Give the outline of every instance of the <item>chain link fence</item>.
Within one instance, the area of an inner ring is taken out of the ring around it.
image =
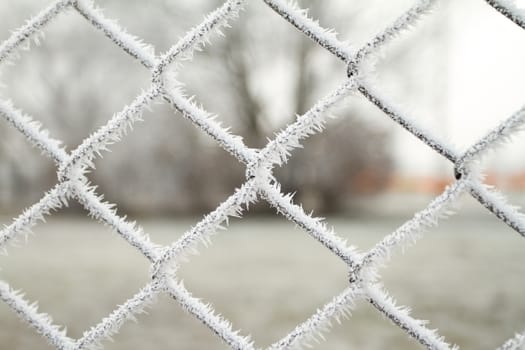
[[[99,346],[135,314],[154,302],[158,294],[167,294],[233,349],[254,349],[258,347],[249,337],[233,329],[229,321],[218,315],[210,305],[194,297],[177,278],[178,263],[201,244],[206,245],[214,234],[228,222],[229,217],[241,217],[251,203],[262,200],[268,202],[281,215],[293,222],[348,265],[348,287],[283,338],[271,345],[269,349],[296,348],[322,336],[333,321],[348,317],[356,301],[365,300],[409,335],[428,349],[457,349],[435,331],[427,328],[426,323],[411,316],[407,308],[396,304],[383,287],[377,272],[378,267],[388,261],[392,251],[413,243],[442,218],[451,214],[450,210],[460,195],[466,192],[519,234],[525,237],[525,217],[496,190],[484,184],[478,169],[474,166],[483,155],[521,128],[525,121],[525,106],[463,152],[421,125],[376,88],[365,74],[367,59],[410,27],[437,2],[433,0],[419,1],[359,49],[355,50],[337,38],[335,32],[324,28],[303,9],[283,0],[262,0],[280,17],[347,65],[346,79],[341,85],[281,131],[261,149],[247,148],[240,136],[232,134],[215,119],[213,115],[185,96],[174,74],[177,60],[191,58],[192,53],[239,15],[245,1],[230,0],[206,16],[204,21],[186,33],[184,37],[163,54],[155,54],[154,48],[126,32],[116,22],[105,17],[102,11],[90,0],[61,0],[53,3],[18,29],[0,45],[0,63],[4,63],[32,40],[38,38],[43,27],[65,11],[75,11],[114,43],[151,72],[151,85],[70,153],[37,122],[8,101],[0,100],[0,115],[57,165],[58,183],[39,200],[0,231],[0,245],[5,248],[7,244],[28,233],[33,226],[69,201],[78,201],[94,218],[111,227],[125,240],[143,254],[151,264],[151,281],[133,296],[78,339],[69,338],[62,326],[53,324],[49,316],[38,312],[37,308],[6,282],[0,282],[0,298],[23,320],[57,349],[88,349]],[[294,203],[291,195],[283,193],[272,172],[276,166],[283,166],[303,140],[323,130],[327,116],[326,112],[350,94],[361,94],[390,118],[435,151],[453,163],[456,181],[448,187],[425,208],[366,252],[360,251],[343,240],[320,219],[306,213],[300,204]],[[167,246],[155,244],[139,226],[117,215],[115,206],[104,201],[87,179],[85,173],[93,168],[93,160],[123,138],[133,125],[141,120],[141,114],[152,102],[160,100],[169,104],[246,167],[246,182],[178,240]],[[486,0],[489,5],[525,30],[525,17],[512,1]],[[507,341],[500,349],[522,349],[525,345],[525,332]]]

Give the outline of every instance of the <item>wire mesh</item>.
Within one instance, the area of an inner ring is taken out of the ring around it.
[[[125,322],[153,302],[159,294],[168,294],[232,349],[255,349],[256,345],[248,336],[234,330],[230,322],[217,314],[210,305],[194,297],[177,278],[177,269],[181,259],[200,243],[206,243],[230,217],[241,217],[248,204],[261,200],[267,201],[277,212],[296,224],[348,265],[348,287],[284,337],[271,345],[268,349],[285,349],[298,347],[317,337],[329,328],[331,320],[348,316],[356,300],[364,299],[409,335],[429,349],[457,349],[435,331],[427,328],[426,323],[411,316],[407,308],[397,305],[384,289],[376,272],[379,265],[387,262],[393,250],[414,242],[446,215],[461,194],[468,193],[520,235],[525,236],[525,217],[498,192],[483,183],[481,174],[471,166],[486,152],[515,132],[525,123],[525,109],[520,109],[464,152],[459,151],[421,125],[376,88],[361,71],[366,59],[413,24],[435,4],[434,0],[418,1],[358,50],[339,40],[333,31],[325,29],[294,3],[288,3],[283,0],[263,0],[274,12],[347,65],[347,77],[341,85],[281,131],[261,149],[247,148],[240,136],[232,134],[214,119],[213,115],[186,97],[173,74],[175,60],[191,57],[192,52],[239,15],[245,0],[230,0],[225,2],[163,54],[155,54],[154,48],[129,34],[114,21],[107,18],[92,0],[59,0],[44,9],[0,44],[0,64],[38,35],[43,27],[65,11],[75,11],[113,42],[151,72],[151,85],[69,154],[40,124],[7,101],[0,100],[0,115],[57,165],[58,183],[37,202],[22,213],[0,232],[0,243],[2,247],[27,233],[36,224],[71,200],[77,201],[97,220],[112,227],[120,236],[144,255],[151,264],[151,281],[133,296],[78,339],[70,338],[63,327],[53,324],[49,316],[38,312],[37,308],[4,281],[0,281],[0,298],[23,320],[57,349],[86,349],[102,345],[102,341],[118,331]],[[351,93],[360,93],[395,122],[454,164],[456,181],[448,187],[425,208],[365,253],[349,245],[321,220],[308,214],[283,191],[271,172],[275,166],[283,166],[290,157],[292,149],[299,147],[304,139],[323,130],[329,109]],[[117,215],[115,206],[103,201],[84,175],[93,167],[94,158],[122,139],[133,124],[141,120],[141,112],[156,100],[164,100],[246,167],[246,182],[179,239],[168,246],[156,245],[139,226]],[[489,5],[523,29],[523,16],[513,3],[501,0],[485,0]],[[507,341],[499,349],[521,349],[525,344],[525,332]]]

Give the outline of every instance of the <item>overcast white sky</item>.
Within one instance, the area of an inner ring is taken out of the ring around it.
[[[525,104],[525,32],[481,1],[477,0],[451,1],[447,11],[450,15],[449,19],[449,49],[446,70],[446,91],[444,101],[443,115],[433,115],[434,123],[438,133],[445,135],[453,142],[462,148],[466,147],[484,134],[492,127]],[[407,136],[401,131],[395,131],[396,160],[402,173],[432,174],[438,169],[449,171],[447,163],[430,154],[428,150]],[[514,138],[513,143],[498,150],[482,164],[489,170],[516,172],[525,170],[525,160],[523,156],[525,147],[525,135],[521,133]],[[417,111],[425,109],[416,103],[413,109]],[[410,150],[410,157],[406,157],[406,150]],[[523,0],[518,4],[525,5]]]

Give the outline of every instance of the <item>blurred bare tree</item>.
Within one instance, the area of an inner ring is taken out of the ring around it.
[[[347,107],[337,112],[339,119],[321,135],[316,136],[305,142],[307,151],[297,152],[286,166],[277,170],[277,176],[287,191],[297,192],[299,201],[321,212],[331,213],[343,210],[351,195],[357,193],[376,193],[382,190],[387,183],[392,164],[390,156],[385,148],[388,142],[386,133],[384,129],[375,130],[354,117],[361,111]],[[219,62],[225,61],[227,69],[224,89],[230,88],[229,94],[235,97],[236,115],[240,120],[240,129],[248,144],[259,147],[264,146],[268,133],[264,128],[270,124],[269,117],[271,111],[253,83],[257,79],[258,73],[254,67],[258,57],[269,58],[264,55],[268,52],[274,53],[282,51],[282,47],[288,48],[285,55],[293,69],[286,78],[289,82],[289,110],[294,111],[287,117],[282,118],[281,125],[292,122],[295,114],[299,115],[305,113],[325,91],[321,92],[319,87],[325,85],[323,80],[328,78],[337,81],[336,77],[344,67],[340,66],[339,62],[330,62],[332,65],[321,65],[315,57],[318,46],[303,36],[293,32],[293,28],[285,27],[282,32],[270,23],[274,33],[265,32],[266,23],[260,28],[254,28],[255,17],[262,15],[260,10],[244,15],[231,29],[219,48]],[[317,19],[327,17],[325,4],[320,1],[309,1],[307,6]],[[357,13],[354,8],[345,19],[351,23],[351,17]],[[255,33],[264,32],[266,36],[261,40]],[[345,23],[336,23],[339,28]]]
[[[213,111],[252,147],[261,147],[273,133],[307,110],[319,98],[337,84],[345,67],[327,56],[319,58],[320,49],[290,27],[263,5],[253,2],[222,38],[218,38],[191,62],[184,62],[179,77],[190,94],[195,94],[208,110]],[[22,54],[14,67],[3,68],[2,80],[7,84],[3,96],[14,100],[15,104],[42,122],[55,136],[64,140],[70,150],[88,134],[104,123],[148,84],[148,72],[119,51],[76,14],[70,13],[46,28],[46,39],[42,45]],[[193,213],[211,209],[243,182],[244,174],[240,165],[169,108],[155,105],[153,110],[122,144],[115,145],[114,151],[97,162],[97,169],[90,177],[112,201],[125,211],[143,214],[154,213]],[[338,119],[331,124],[326,132],[306,141],[306,150],[297,152],[285,168],[276,172],[286,191],[294,191],[318,211],[341,211],[353,193],[361,191],[377,192],[385,185],[391,166],[385,131],[370,128],[354,117],[360,111],[347,107],[337,110]],[[140,1],[107,1],[108,16],[116,15],[130,31],[165,50],[191,26],[191,20],[220,4],[219,0],[202,1],[188,6],[158,1],[146,6]],[[22,146],[13,158],[14,132],[4,122],[0,126],[3,143],[0,153],[0,203],[5,211],[9,211],[13,202],[21,206],[31,203],[56,181],[53,166],[36,152]],[[324,17],[321,1],[307,4],[316,17]],[[13,23],[2,23],[0,27],[5,38]],[[21,12],[26,11],[26,5],[37,1],[25,0],[18,5]],[[142,18],[155,18],[155,21],[135,21],[138,11]],[[347,22],[330,24],[346,31]]]

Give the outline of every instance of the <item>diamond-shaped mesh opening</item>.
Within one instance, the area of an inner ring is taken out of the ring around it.
[[[249,147],[263,147],[278,129],[296,120],[296,115],[303,114],[320,98],[329,91],[335,89],[345,68],[341,62],[284,22],[262,2],[248,2],[242,16],[234,22],[224,38],[219,38],[201,53],[197,53],[191,63],[184,65],[184,69],[180,71],[180,79],[184,84],[188,95],[196,95],[198,102],[203,103],[206,109],[218,114],[219,119],[235,133],[242,136]]]
[[[1,96],[5,99],[12,99],[16,107],[40,121],[53,137],[63,140],[68,149],[74,148],[88,135],[104,123],[124,105],[128,104],[148,83],[149,79],[147,71],[76,14],[72,12],[60,16],[44,29],[45,38],[40,40],[42,45],[32,47],[29,52],[22,51],[20,59],[14,61],[15,65],[3,70],[2,83],[6,85]]]
[[[87,218],[68,214],[69,209],[62,209],[34,228],[26,244],[20,241],[21,248],[8,248],[8,255],[1,257],[2,270],[1,277],[16,289],[21,289],[26,295],[28,300],[38,300],[41,310],[50,314],[58,324],[67,325],[69,336],[79,337],[84,330],[104,317],[124,300],[132,295],[147,282],[148,266],[146,259],[109,228]],[[95,307],[87,301],[97,301]],[[16,331],[24,327],[17,327]]]
[[[396,254],[386,269],[381,271],[386,288],[393,294],[400,304],[410,305],[416,317],[431,320],[431,326],[436,328],[450,341],[469,348],[496,347],[513,334],[514,330],[524,322],[523,311],[519,301],[524,291],[524,287],[519,281],[524,272],[523,244],[522,239],[472,199],[465,198],[464,206],[455,215],[429,231],[414,247],[409,248],[402,254]]]
[[[182,265],[178,276],[184,281],[187,288],[204,301],[212,303],[217,310],[232,322],[235,328],[240,328],[251,334],[256,342],[262,346],[270,345],[309,317],[316,310],[345,288],[346,266],[325,248],[302,230],[285,220],[274,220],[267,217],[251,214],[247,214],[240,220],[231,221],[227,229],[213,238],[213,245],[207,248],[199,249],[200,255],[191,258],[190,262]]]
[[[244,167],[206,135],[195,128],[177,112],[165,104],[152,106],[152,111],[145,111],[142,116],[144,121],[136,124],[123,141],[113,146],[111,151],[96,161],[96,169],[89,176],[96,183],[101,183],[100,191],[105,194],[107,200],[118,205],[123,212],[144,215],[201,215],[210,211],[231,194],[244,180]],[[129,160],[140,159],[139,163]],[[208,174],[214,175],[211,179]]]

